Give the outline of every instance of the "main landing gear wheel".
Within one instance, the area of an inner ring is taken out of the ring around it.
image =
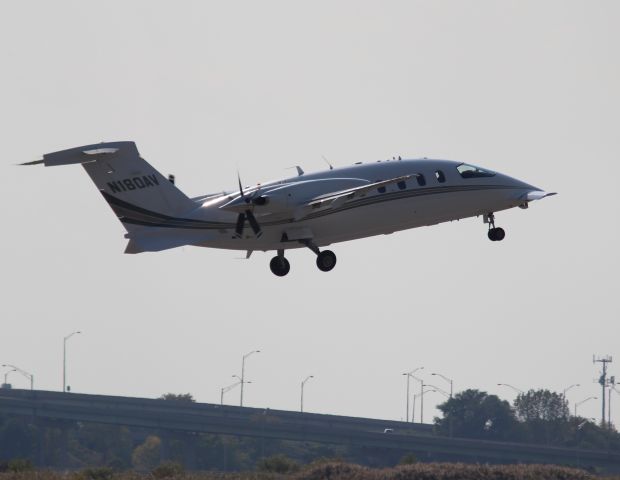
[[[332,251],[328,250],[324,250],[317,255],[316,262],[317,266],[321,271],[326,272],[331,271],[335,267],[336,263],[336,255]]]
[[[270,262],[270,268],[272,272],[277,276],[281,277],[287,275],[290,270],[290,264],[287,259],[283,256],[278,255],[272,258]]]
[[[494,213],[490,213],[485,216],[484,221],[486,223],[488,223],[489,227],[488,234],[488,238],[492,241],[502,241],[505,237],[505,231],[500,227],[495,227],[495,218]]]
[[[488,238],[492,241],[500,241],[504,239],[505,237],[505,230],[500,227],[495,227],[497,228],[493,228],[489,229],[488,234]]]

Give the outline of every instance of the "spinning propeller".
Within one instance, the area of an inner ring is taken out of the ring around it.
[[[245,202],[246,206],[245,210],[238,215],[235,232],[238,237],[242,237],[246,219],[249,223],[256,237],[258,239],[262,235],[262,231],[253,213],[254,205],[263,205],[266,199],[257,195],[259,189],[256,189],[250,196],[246,196],[244,192],[239,173],[238,176],[238,182],[241,199]]]

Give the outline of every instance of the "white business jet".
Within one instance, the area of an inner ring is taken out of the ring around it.
[[[240,179],[238,189],[190,198],[175,186],[173,176],[166,178],[141,158],[134,142],[124,141],[95,144],[46,154],[41,159],[24,165],[43,164],[47,166],[81,164],[126,229],[128,242],[125,253],[155,252],[186,245],[247,251],[247,258],[255,251],[277,251],[270,263],[271,271],[278,276],[285,276],[291,268],[284,252],[288,249],[305,247],[316,253],[316,264],[321,271],[331,271],[336,263],[335,253],[320,248],[334,243],[470,217],[481,216],[488,225],[488,239],[501,242],[505,236],[504,229],[495,226],[495,212],[515,207],[527,208],[529,202],[553,195],[508,176],[461,162],[425,159],[395,159],[364,163],[307,174],[298,166],[296,177],[243,187]]]

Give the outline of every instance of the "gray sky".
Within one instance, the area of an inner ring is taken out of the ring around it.
[[[306,407],[309,411],[397,419],[404,417],[404,372],[421,365],[454,378],[456,389],[479,388],[511,400],[514,393],[495,384],[502,381],[520,388],[562,389],[577,381],[583,386],[568,393],[571,402],[599,393],[592,353],[618,355],[618,291],[620,54],[619,3],[612,1],[490,1],[130,2],[39,1],[3,2],[0,15],[0,126],[2,146],[0,205],[6,226],[1,237],[0,363],[10,362],[35,373],[37,388],[61,389],[62,337],[79,328],[85,333],[69,342],[69,384],[78,392],[153,397],[165,392],[190,392],[200,401],[219,402],[219,389],[240,371],[241,355],[257,347],[264,352],[248,359],[246,405],[297,410],[300,380],[311,373],[317,377],[306,385]],[[238,165],[246,184],[291,175],[286,168],[299,163],[307,172],[324,168],[322,154],[337,166],[399,155],[459,159],[508,174],[560,195],[496,216],[508,233],[505,242],[491,243],[479,218],[331,246],[340,261],[331,274],[317,271],[311,251],[292,251],[290,276],[276,279],[267,268],[271,254],[256,253],[249,261],[235,260],[239,253],[186,247],[156,254],[124,255],[123,228],[80,167],[18,168],[15,163],[37,159],[44,153],[92,142],[134,139],[144,157],[163,173],[175,173],[179,187],[191,196],[234,187]],[[425,416],[429,421],[442,397],[427,394]],[[581,406],[583,416],[601,415],[598,401]],[[13,385],[27,387],[27,380],[12,375]],[[228,402],[238,402],[238,390],[227,395]]]

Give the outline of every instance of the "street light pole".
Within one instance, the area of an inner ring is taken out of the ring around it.
[[[244,355],[242,359],[241,383],[240,400],[240,405],[242,408],[243,404],[243,398],[245,379],[244,373],[245,369],[245,360],[250,356],[255,353],[260,353],[260,350],[254,350]]]
[[[220,405],[223,405],[224,394],[235,388],[236,386],[241,384],[240,376],[236,375],[231,376],[238,379],[236,382],[228,386],[224,387],[221,388]],[[253,383],[250,381],[246,382],[249,383]]]
[[[303,413],[304,399],[304,389],[305,383],[310,379],[315,377],[312,375],[308,376],[301,382],[301,397],[300,408],[300,412]]]
[[[453,380],[439,373],[431,373],[432,376],[438,376],[442,378],[447,382],[449,382],[450,386],[450,391],[449,398],[452,398],[453,394]]]
[[[81,334],[81,331],[75,331],[70,334],[64,337],[63,342],[63,390],[61,391],[65,392],[66,390],[66,344],[68,339],[77,334]]]
[[[414,422],[415,406],[416,400],[419,396],[421,398],[421,402],[422,402],[425,394],[429,392],[433,392],[437,390],[431,389],[426,389],[428,390],[423,390],[419,393],[418,394],[414,394],[413,399],[412,421],[412,423],[416,423]],[[423,407],[421,410],[421,422],[419,423],[423,423]]]
[[[565,398],[566,397],[566,393],[570,390],[575,387],[580,387],[580,384],[572,384],[563,390],[562,396]]]
[[[599,398],[595,396],[591,396],[579,402],[575,403],[574,410],[574,416],[577,417],[577,408],[582,404],[590,400],[591,400]]]
[[[517,392],[517,393],[524,394],[524,391],[509,384],[503,383],[499,383],[496,385],[501,386],[505,386],[510,388]]]
[[[7,371],[4,375],[4,383],[5,385],[8,384],[8,376],[9,374],[14,372],[18,370],[14,369]]]
[[[24,376],[30,380],[30,387],[31,391],[33,390],[34,380],[34,375],[27,372],[23,370],[16,366],[9,364],[3,364],[2,367],[6,367],[13,368],[15,372],[16,371]]]
[[[410,391],[410,377],[416,378],[413,374],[417,371],[425,368],[422,366],[414,369],[408,372],[401,374],[407,376],[406,397],[406,421],[408,424],[409,420],[409,411]]]

